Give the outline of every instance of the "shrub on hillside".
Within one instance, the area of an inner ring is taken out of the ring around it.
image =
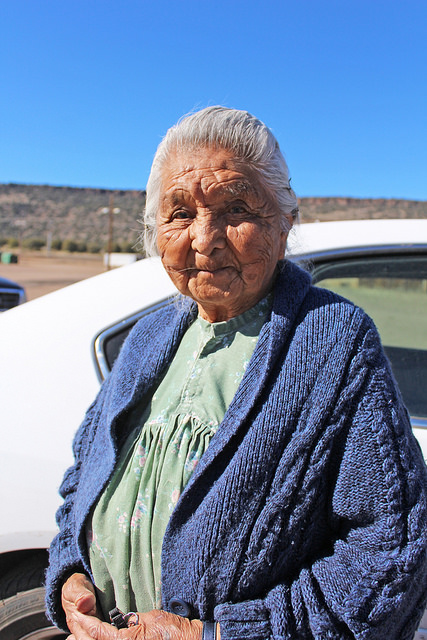
[[[87,243],[84,241],[78,241],[77,244],[77,252],[83,253],[87,252]]]
[[[73,253],[74,252],[78,251],[78,243],[75,241],[71,239],[67,239],[63,241],[62,248],[65,251]]]
[[[98,243],[88,243],[87,248],[87,250],[89,253],[96,254],[101,252],[101,245]]]
[[[42,249],[45,245],[46,243],[44,239],[40,238],[25,238],[22,242],[22,247],[26,249],[33,250],[38,250]]]
[[[60,251],[63,247],[63,243],[61,239],[57,238],[56,238],[52,240],[51,247],[54,250]]]

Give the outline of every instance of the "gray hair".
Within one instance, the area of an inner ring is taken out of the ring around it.
[[[144,226],[143,237],[144,247],[147,255],[157,255],[157,215],[161,194],[161,174],[163,165],[173,151],[178,150],[190,151],[198,147],[222,148],[231,152],[235,158],[252,167],[277,204],[281,219],[281,228],[288,232],[292,225],[288,219],[296,220],[298,213],[298,207],[296,195],[290,185],[288,168],[275,137],[265,124],[247,112],[219,106],[211,106],[185,117],[167,131],[155,154],[146,188],[146,203],[143,221]]]

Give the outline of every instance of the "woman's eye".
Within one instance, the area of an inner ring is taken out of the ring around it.
[[[239,214],[246,213],[247,209],[242,205],[234,205],[229,208],[229,212],[232,214]]]
[[[172,213],[171,220],[184,220],[190,218],[190,213],[184,210],[178,210]]]

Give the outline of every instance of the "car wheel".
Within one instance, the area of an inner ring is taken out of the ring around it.
[[[61,640],[67,636],[51,624],[46,617],[44,607],[44,588],[40,587],[29,591],[19,593],[2,601],[0,605],[0,636],[2,640]]]
[[[44,568],[37,560],[20,566],[13,571],[4,576],[0,582],[0,632],[0,640],[63,640],[68,635],[53,626],[46,616],[44,603],[45,589],[41,586],[43,579]]]

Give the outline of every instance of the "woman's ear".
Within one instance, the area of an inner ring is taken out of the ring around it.
[[[289,233],[292,229],[294,220],[293,217],[292,213],[289,213],[284,216],[286,219],[288,223],[288,228],[286,231],[284,230],[281,231],[281,253],[282,257],[283,257],[285,253],[287,240]]]

